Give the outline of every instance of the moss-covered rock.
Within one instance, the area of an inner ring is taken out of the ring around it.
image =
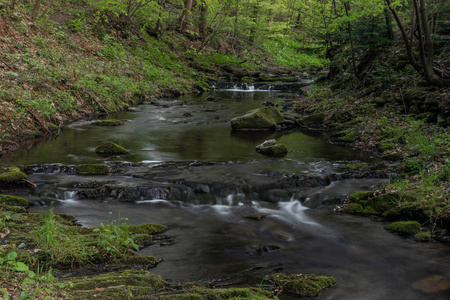
[[[245,115],[234,118],[231,121],[231,126],[233,130],[270,130],[275,128],[277,124],[282,123],[285,121],[283,117],[274,107],[270,106],[259,108],[249,111]]]
[[[31,205],[31,203],[26,199],[20,197],[8,195],[5,195],[1,194],[0,197],[0,203],[5,205],[14,206],[20,206],[27,207]]]
[[[14,206],[2,204],[0,204],[0,210],[7,211],[9,211],[17,213],[25,213],[27,212],[25,208],[21,206]]]
[[[339,168],[344,170],[361,171],[369,170],[370,168],[370,166],[368,164],[364,163],[356,163],[354,164],[350,164],[340,165]]]
[[[141,224],[139,225],[126,225],[127,229],[127,231],[131,234],[147,234],[151,235],[164,232],[168,229],[166,226],[158,224]]]
[[[280,157],[285,156],[288,152],[288,151],[285,145],[276,143],[278,144],[276,144],[258,148],[256,150],[259,154],[272,157]]]
[[[417,241],[422,242],[426,242],[431,240],[431,236],[430,232],[423,231],[414,235],[414,239]]]
[[[98,126],[118,126],[123,125],[123,121],[115,119],[108,119],[106,120],[101,120],[95,121],[91,124]]]
[[[107,141],[105,141],[95,149],[95,152],[101,155],[116,155],[127,154],[130,152],[129,151],[117,144],[113,142]]]
[[[326,116],[324,113],[316,113],[318,114],[313,114],[305,117],[300,120],[300,123],[305,125],[318,124],[322,124]]]
[[[352,205],[348,205],[348,207],[343,211],[350,213],[375,214],[382,214],[393,207],[397,206],[399,201],[400,197],[397,193],[389,193],[376,196],[372,190],[367,192],[358,192],[350,195],[349,199]]]
[[[107,166],[106,165],[96,164],[84,164],[76,167],[77,173],[81,175],[104,175],[108,173],[109,171]]]
[[[281,273],[276,273],[264,277],[264,281],[268,281],[273,284],[279,289],[293,293],[301,296],[308,297],[316,297],[324,290],[336,284],[336,280],[334,277],[322,276],[318,276],[310,274],[294,274],[288,275]]]
[[[255,288],[231,288],[211,289],[195,287],[187,290],[168,294],[164,295],[165,294],[158,295],[157,299],[190,300],[204,300],[208,299],[221,300],[236,299],[259,300],[267,300],[272,299],[272,293],[270,292]]]
[[[404,235],[410,235],[419,233],[421,230],[421,224],[416,221],[398,221],[400,222],[395,222],[385,226],[385,229]]]
[[[15,167],[11,167],[7,169],[7,171],[0,174],[0,185],[11,185],[20,184],[22,180],[27,178],[27,175],[20,170],[19,168]]]

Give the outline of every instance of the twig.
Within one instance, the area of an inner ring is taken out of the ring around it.
[[[400,95],[404,106],[405,114],[407,114],[406,104],[405,103],[403,95],[401,88],[400,89]]]
[[[51,132],[48,128],[37,116],[30,107],[28,110],[28,111],[41,126],[43,128],[49,133],[51,133]]]
[[[13,70],[15,69],[13,68],[8,64],[4,61],[0,59],[1,64],[2,63],[10,69]]]

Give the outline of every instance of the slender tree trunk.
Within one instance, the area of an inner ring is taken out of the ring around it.
[[[189,21],[189,17],[193,4],[193,0],[184,0],[184,6],[185,6],[181,16],[180,24],[180,28],[182,32],[184,32],[188,29]]]
[[[199,8],[200,12],[199,27],[199,34],[202,39],[206,38],[207,34],[207,26],[208,28],[207,22],[208,8],[207,4],[205,0],[201,0],[200,3]]]
[[[41,4],[41,0],[36,0],[32,13],[32,17],[31,15],[33,21],[36,20],[37,16],[38,16],[39,10]]]
[[[394,41],[395,37],[392,24],[392,18],[390,13],[386,7],[384,10],[385,22],[386,20],[387,35],[388,39],[392,41],[393,39]]]
[[[356,58],[354,46],[354,42],[352,36],[352,30],[351,23],[349,20],[348,25],[348,31],[351,45],[352,57],[352,67],[356,78],[360,80],[360,76],[357,70],[356,65]],[[349,2],[344,2],[344,7],[346,12],[346,16],[349,17],[350,6]]]

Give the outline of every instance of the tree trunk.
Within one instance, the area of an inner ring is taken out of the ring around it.
[[[386,20],[387,35],[388,39],[392,41],[393,40],[395,39],[392,23],[392,19],[391,15],[386,7],[384,10],[385,22]]]
[[[352,30],[351,23],[349,20],[348,25],[348,32],[350,40],[351,45],[352,57],[352,67],[356,78],[359,79],[360,79],[360,77],[356,67],[356,59],[354,47],[354,42],[352,36]],[[344,7],[346,12],[346,16],[349,17],[350,6],[349,2],[344,2]]]
[[[190,12],[192,8],[193,4],[193,0],[184,0],[184,6],[185,6],[181,16],[180,23],[180,28],[182,32],[185,32],[188,28],[189,22],[189,18]]]
[[[41,4],[41,0],[36,0],[32,13],[32,17],[31,15],[33,21],[35,21],[38,15],[40,6]]]
[[[199,25],[199,34],[202,39],[205,39],[208,33],[207,32],[207,20],[208,8],[207,4],[205,0],[201,0],[200,3],[199,8],[200,12]]]

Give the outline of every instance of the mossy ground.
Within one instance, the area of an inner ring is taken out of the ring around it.
[[[336,280],[334,277],[322,276],[318,276],[310,274],[294,274],[288,275],[281,273],[276,273],[266,276],[264,279],[272,284],[278,289],[291,293],[299,295],[303,297],[316,297],[324,290],[331,287],[336,284]]]
[[[398,221],[400,222],[395,222],[385,226],[386,229],[403,235],[413,235],[418,234],[421,230],[421,224],[415,221]]]

